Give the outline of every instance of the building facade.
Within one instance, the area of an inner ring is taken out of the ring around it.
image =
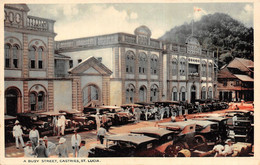
[[[30,111],[57,111],[61,109],[77,109],[82,110],[84,106],[105,105],[121,105],[126,103],[145,102],[151,102],[167,100],[192,102],[196,99],[214,98],[216,95],[216,79],[214,67],[214,56],[213,52],[202,49],[197,39],[192,36],[188,37],[185,44],[164,43],[159,40],[151,38],[152,33],[149,28],[145,26],[141,26],[135,29],[134,34],[120,33],[58,41],[54,41],[55,34],[53,29],[55,21],[31,16],[27,15],[29,10],[27,5],[5,5],[5,114],[12,114]]]
[[[254,62],[250,60],[239,58],[234,58],[230,63],[226,65],[221,68],[218,74],[218,96],[219,100],[226,101],[242,101],[240,100],[249,101],[253,101],[254,99]]]

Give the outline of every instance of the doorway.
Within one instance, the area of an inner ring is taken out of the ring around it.
[[[20,107],[19,99],[21,95],[21,94],[19,90],[20,89],[12,88],[8,88],[5,93],[6,105],[6,114],[8,115],[15,116],[19,111],[19,105]]]
[[[191,103],[194,103],[196,98],[196,86],[194,85],[192,86],[191,87]]]

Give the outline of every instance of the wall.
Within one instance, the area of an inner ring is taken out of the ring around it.
[[[72,109],[72,82],[69,80],[63,80],[61,81],[58,80],[54,81],[54,111],[58,111],[62,109]]]
[[[121,81],[110,81],[110,105],[116,105],[118,106],[122,104],[122,85]]]

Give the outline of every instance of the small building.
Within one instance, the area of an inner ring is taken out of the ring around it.
[[[249,101],[253,101],[254,99],[254,62],[250,60],[239,58],[234,58],[230,63],[226,65],[221,68],[218,74],[218,96],[219,100],[226,101],[242,101],[240,100]]]

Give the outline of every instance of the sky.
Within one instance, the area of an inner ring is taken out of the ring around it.
[[[54,28],[56,35],[55,40],[61,40],[85,37],[99,35],[121,32],[133,34],[136,28],[142,25],[146,25],[152,32],[152,38],[158,38],[168,31],[172,28],[186,23],[190,23],[193,18],[197,22],[203,15],[212,14],[217,12],[229,14],[233,18],[238,20],[248,27],[253,27],[253,3],[102,3],[97,4],[93,3],[77,4],[27,4],[30,9],[29,15],[56,20]]]

